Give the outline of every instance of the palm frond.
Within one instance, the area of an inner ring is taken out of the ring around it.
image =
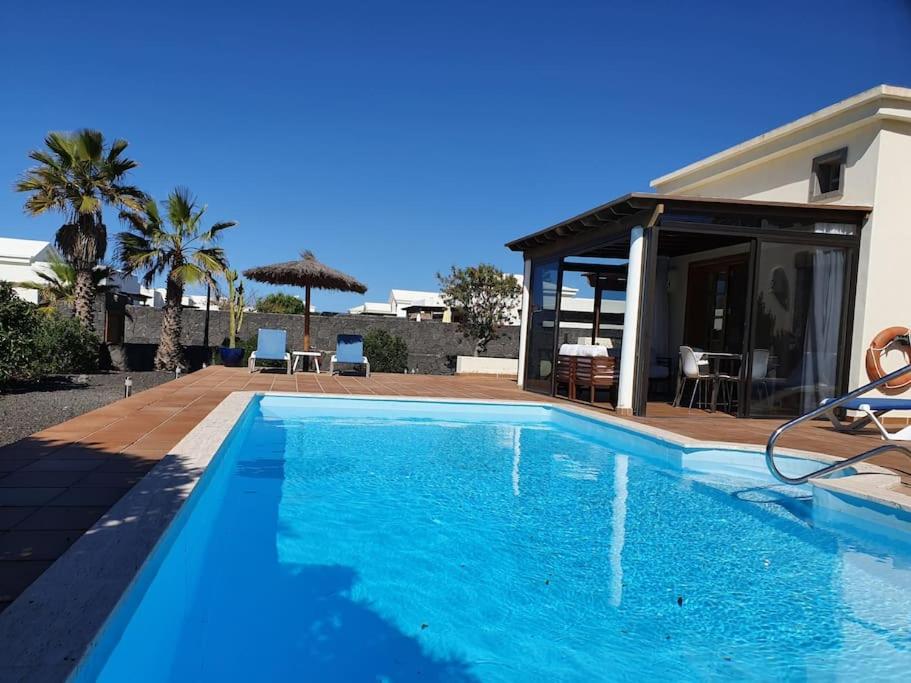
[[[42,150],[33,150],[28,155],[31,159],[45,166],[58,172],[62,170],[58,159]]]
[[[205,281],[208,277],[206,271],[198,265],[194,263],[184,263],[174,267],[170,272],[169,278],[176,282],[186,285],[201,283]]]
[[[103,134],[99,131],[91,129],[83,129],[78,131],[73,137],[77,157],[84,161],[90,161],[97,162],[102,160],[104,156],[104,141]]]
[[[90,214],[94,213],[100,209],[101,204],[99,199],[90,195],[83,195],[79,207],[79,213],[86,214]]]
[[[118,138],[112,142],[107,155],[107,161],[110,163],[117,161],[120,156],[127,147],[129,143],[126,140]]]
[[[116,257],[119,262],[126,272],[143,271],[158,271],[160,262],[164,263],[161,250],[149,239],[145,235],[132,232],[122,232],[117,235],[117,244]]]
[[[197,249],[193,255],[193,259],[195,263],[208,272],[219,274],[227,270],[228,266],[226,255],[220,247],[211,247],[209,248]]]
[[[215,241],[219,238],[221,232],[237,225],[237,221],[225,221],[216,223],[213,225],[206,231],[198,235],[198,239],[204,243]]]
[[[177,187],[169,194],[165,204],[168,220],[172,226],[182,231],[187,223],[191,222],[195,206],[195,199],[188,188],[184,187]]]
[[[59,159],[61,164],[65,166],[71,166],[74,158],[74,150],[70,135],[60,132],[51,132],[45,138],[45,144]]]

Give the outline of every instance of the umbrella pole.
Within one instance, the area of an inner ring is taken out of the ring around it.
[[[310,351],[310,324],[311,292],[311,287],[307,284],[305,292],[305,309],[304,332],[304,338],[303,351]]]

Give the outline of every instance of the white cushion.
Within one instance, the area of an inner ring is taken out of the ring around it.
[[[558,353],[561,355],[584,357],[608,357],[608,349],[602,346],[582,344],[562,344]]]

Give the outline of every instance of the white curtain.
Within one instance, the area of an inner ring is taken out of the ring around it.
[[[818,247],[814,250],[812,284],[804,342],[803,375],[803,411],[807,412],[817,407],[823,398],[833,398],[838,364],[838,349],[841,326],[841,316],[845,285],[845,254],[843,250]]]

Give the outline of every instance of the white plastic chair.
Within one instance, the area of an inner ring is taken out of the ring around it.
[[[680,405],[686,383],[689,380],[694,380],[694,386],[689,405],[691,409],[701,381],[714,379],[713,375],[707,372],[708,365],[708,361],[702,359],[690,346],[679,346],[680,360],[680,376],[678,384],[678,389],[673,404],[675,407]]]
[[[767,399],[769,395],[768,379],[770,352],[768,349],[754,349],[752,352],[751,365],[751,379],[753,383],[753,392],[761,387],[761,393],[765,396],[762,398]]]

